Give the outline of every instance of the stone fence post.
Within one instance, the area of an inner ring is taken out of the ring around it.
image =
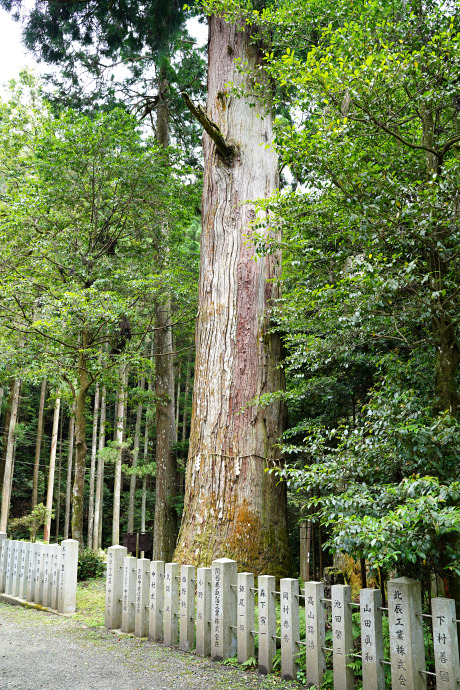
[[[76,597],[77,581],[78,559],[78,541],[72,539],[68,539],[61,542],[61,569],[59,585],[58,610],[61,613],[70,613],[76,611]]]
[[[420,583],[407,577],[404,577],[388,581],[388,602],[392,690],[398,690],[402,688],[414,690],[425,690],[427,685],[424,673],[426,669],[423,633],[421,589]]]
[[[123,569],[124,559],[127,555],[127,551],[126,547],[117,545],[108,548],[106,588],[105,619],[105,626],[109,629],[116,629],[120,628],[122,620],[122,605],[123,583]]]
[[[438,598],[433,598],[431,602],[432,608],[433,636],[436,677],[436,687],[445,690],[457,690],[460,683],[460,670],[458,640],[456,617],[456,608],[454,599]]]
[[[8,545],[9,541],[5,532],[0,532],[0,593],[5,593],[6,569],[7,565]]]
[[[237,650],[237,638],[236,634],[237,616],[236,598],[237,576],[237,562],[226,558],[222,558],[212,561],[212,594],[211,657],[215,660],[222,660],[233,657]]]

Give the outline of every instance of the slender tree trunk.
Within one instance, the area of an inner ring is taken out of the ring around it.
[[[307,526],[306,549],[306,576],[305,581],[308,582],[310,581],[310,557],[311,551],[312,529],[312,525],[311,520],[308,520]]]
[[[88,527],[87,548],[92,550],[94,519],[94,488],[95,484],[96,462],[98,431],[99,401],[100,395],[99,384],[96,384],[94,403],[93,424],[92,444],[91,463],[90,475],[89,496],[88,523]]]
[[[4,393],[4,389],[3,384],[0,388],[0,421],[2,417],[2,408]]]
[[[177,383],[176,406],[175,428],[176,432],[176,439],[178,438],[179,426],[179,418],[180,396],[180,387],[181,365],[180,360],[178,366]]]
[[[190,359],[188,356],[187,360],[186,375],[186,379],[184,395],[184,402],[182,422],[182,442],[185,442],[186,438],[187,422],[187,408],[188,400],[190,385]]]
[[[85,328],[82,332],[82,345],[79,356],[78,374],[79,380],[75,403],[75,444],[76,448],[75,457],[75,471],[73,491],[72,514],[72,538],[78,541],[81,549],[84,543],[83,520],[84,522],[84,490],[86,463],[87,448],[86,441],[86,399],[90,384],[90,380],[87,369],[86,354],[86,350],[89,344],[89,335]]]
[[[38,418],[37,431],[35,454],[33,478],[32,501],[32,509],[37,505],[38,493],[39,466],[40,464],[40,454],[43,432],[44,410],[46,395],[47,380],[46,378],[42,380],[40,397]]]
[[[119,396],[119,392],[117,389],[115,398],[114,417],[114,422],[113,441],[117,442],[116,441],[117,439],[118,417],[118,412]]]
[[[64,540],[69,538],[71,495],[72,474],[73,462],[73,451],[75,431],[75,402],[72,407],[71,415],[69,423],[68,457],[67,470],[66,493],[65,511]]]
[[[47,500],[46,501],[47,518],[44,527],[44,542],[49,544],[51,527],[51,514],[53,502],[54,484],[55,466],[57,450],[58,434],[59,427],[60,407],[61,400],[58,393],[55,403],[52,434],[48,480]]]
[[[235,59],[256,70],[263,80],[261,51],[251,41],[249,27],[227,23],[221,17],[211,16],[209,22],[207,117],[217,125],[225,140],[226,146],[204,134],[204,183],[202,209],[201,262],[198,317],[196,335],[196,359],[189,455],[186,476],[185,503],[175,560],[181,563],[209,565],[214,558],[227,556],[238,561],[240,567],[258,574],[264,572],[285,576],[293,569],[288,539],[286,511],[286,487],[265,470],[278,462],[276,445],[285,426],[286,408],[280,401],[261,407],[249,404],[255,397],[284,388],[284,378],[279,366],[281,355],[281,339],[270,331],[269,308],[279,296],[280,256],[277,252],[253,260],[254,250],[245,240],[249,225],[256,215],[251,200],[269,196],[278,187],[278,160],[272,148],[272,118],[258,102],[232,96],[226,84],[244,85],[248,77],[239,71]]]
[[[94,523],[93,538],[93,549],[96,550],[101,547],[99,535],[99,528],[102,523],[103,486],[103,478],[104,462],[102,454],[99,452],[97,460],[96,494],[95,499]],[[102,389],[100,412],[99,443],[99,451],[102,451],[105,445],[106,402],[106,389],[104,385]]]
[[[132,466],[133,470],[137,467],[139,454],[140,441],[140,437],[143,407],[142,402],[139,402],[137,408],[136,422]],[[128,533],[132,533],[134,530],[134,516],[135,502],[136,480],[136,475],[134,472],[130,478],[130,488],[128,514]],[[139,389],[143,392],[145,384],[145,377],[141,377],[139,384]]]
[[[57,542],[59,537],[60,519],[61,497],[61,483],[62,461],[62,444],[63,424],[63,420],[64,414],[61,415],[60,428],[59,453],[58,470],[57,497],[56,513],[55,524],[55,541]]]
[[[147,487],[147,476],[144,471],[142,485],[141,515],[141,532],[145,532],[146,526],[146,509]],[[143,462],[144,468],[147,466],[148,458],[149,434],[150,428],[150,418],[149,418],[148,409],[146,410],[145,431],[144,441]],[[148,385],[149,394],[152,389],[152,384],[149,378]],[[153,338],[152,340],[152,349],[153,347]]]
[[[18,418],[19,411],[21,380],[17,377],[14,381],[13,392],[11,403],[11,409],[8,433],[7,445],[3,480],[2,499],[0,522],[0,531],[6,532],[7,528],[10,505],[11,497],[11,491],[13,475],[13,462],[15,442],[15,430]]]
[[[4,473],[6,457],[8,445],[8,439],[12,405],[14,395],[15,383],[15,378],[10,382],[8,399],[7,406],[5,412],[4,424],[3,439],[2,452],[0,460],[0,485],[3,486]]]
[[[170,324],[171,306],[169,298],[164,305],[156,304],[155,315],[156,334],[155,367],[156,377],[155,381],[156,387],[156,495],[154,529],[154,544],[153,559],[171,561],[176,543],[177,527],[177,514],[172,502],[177,490],[177,467],[172,447],[176,440],[175,431],[174,378],[172,336],[172,330]]]
[[[126,363],[122,363],[120,372],[121,388],[118,397],[117,430],[117,436],[118,450],[115,465],[113,508],[112,541],[112,545],[118,545],[120,542],[120,510],[121,488],[121,474],[123,443],[123,435],[125,412],[125,391],[127,383],[128,368]]]
[[[176,440],[176,426],[175,421],[173,343],[171,321],[171,299],[167,298],[162,302],[157,302],[155,306],[155,334],[156,338],[155,355],[156,422],[156,493],[153,559],[171,561],[174,552],[177,532],[177,514],[172,502],[177,490],[177,465],[172,448]],[[169,118],[167,98],[168,83],[162,78],[160,90],[160,101],[157,107],[157,140],[160,146],[168,147],[169,142]]]

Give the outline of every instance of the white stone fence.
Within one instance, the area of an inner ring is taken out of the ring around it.
[[[455,603],[452,599],[432,598],[432,615],[422,614],[421,583],[408,578],[393,579],[387,583],[389,605],[383,609],[380,590],[361,589],[359,604],[351,601],[351,587],[347,585],[332,585],[330,599],[325,599],[323,582],[308,582],[301,594],[298,579],[280,579],[280,590],[276,591],[274,576],[259,576],[256,590],[253,573],[237,573],[237,562],[224,558],[213,561],[212,567],[196,567],[128,557],[126,547],[114,546],[108,549],[105,622],[107,628],[116,629],[187,650],[195,649],[197,654],[219,660],[230,658],[237,654],[238,662],[243,663],[254,656],[256,635],[258,639],[258,666],[261,673],[271,673],[278,640],[281,651],[281,675],[286,679],[296,679],[299,656],[305,655],[307,682],[319,688],[323,681],[327,654],[331,654],[335,690],[354,690],[354,676],[351,663],[361,656],[363,690],[385,690],[385,667],[391,674],[392,689],[421,690],[427,687],[427,676],[436,676],[436,687],[446,690],[457,690],[460,676]],[[423,625],[423,618],[431,620],[434,647],[435,673],[426,670]],[[354,611],[360,611],[361,651],[353,646],[352,615]],[[390,660],[384,658],[383,615],[388,616],[390,639]],[[299,620],[301,607],[305,609],[305,637],[301,640]],[[326,646],[326,621],[329,616],[332,635],[332,646]],[[255,618],[256,603],[258,608],[257,624]],[[277,605],[279,613],[277,636]]]
[[[61,613],[70,613],[76,610],[77,570],[78,566],[78,542],[72,539],[64,540],[61,545],[55,544],[34,543],[7,539],[5,533],[0,533],[0,599],[7,601],[15,599],[37,604],[57,611]]]

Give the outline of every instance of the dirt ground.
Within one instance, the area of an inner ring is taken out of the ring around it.
[[[183,652],[130,636],[118,635],[100,625],[100,620],[79,614],[74,618],[67,618],[48,612],[0,603],[0,688],[23,690],[47,689],[52,690],[145,690],[238,690],[246,688],[254,690],[283,689],[298,690],[298,684],[284,682],[275,676],[263,677],[256,672],[227,666]]]

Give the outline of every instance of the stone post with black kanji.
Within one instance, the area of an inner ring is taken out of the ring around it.
[[[126,547],[116,545],[108,548],[107,564],[106,587],[105,614],[105,627],[109,629],[119,629],[122,623],[123,579],[123,571],[124,559],[127,555],[127,551]]]
[[[254,658],[254,628],[255,622],[254,587],[254,573],[239,573],[237,581],[237,637],[238,663],[244,663],[250,658]]]
[[[385,690],[385,676],[383,663],[383,641],[382,618],[381,604],[382,598],[380,590],[374,589],[360,589],[360,612],[361,634],[362,664],[363,690]]]
[[[179,629],[178,625],[179,619],[179,590],[180,568],[179,564],[173,563],[167,563],[165,567],[164,592],[164,643],[169,646],[173,646],[178,644],[178,637]]]
[[[353,690],[354,686],[354,677],[353,670],[349,667],[353,660],[351,656],[353,649],[352,618],[351,603],[351,586],[347,585],[331,585],[332,626],[333,650],[333,666],[334,690]]]
[[[122,614],[121,631],[127,633],[132,633],[135,629],[135,611],[136,589],[137,565],[136,557],[131,556],[125,556],[123,563],[123,599]]]
[[[181,565],[180,576],[180,624],[179,647],[184,651],[188,651],[194,647],[195,643],[195,573],[195,567],[190,565]]]
[[[163,625],[164,603],[164,587],[165,565],[163,561],[151,561],[150,566],[150,587],[149,610],[149,638],[154,641],[163,641]]]
[[[273,662],[276,651],[276,603],[274,594],[275,590],[275,576],[259,576],[258,581],[259,633],[259,647],[258,664],[259,672],[265,675],[271,673],[273,669]]]
[[[203,657],[211,655],[211,589],[212,569],[208,567],[201,567],[197,569],[197,594],[196,617],[196,654]]]
[[[297,676],[298,666],[295,660],[300,651],[299,642],[300,638],[299,619],[299,582],[297,579],[288,578],[280,580],[280,605],[281,627],[281,674],[284,679],[289,680],[296,680]]]
[[[306,642],[306,663],[307,683],[319,688],[323,682],[323,677],[325,669],[325,622],[324,599],[324,583],[320,582],[310,581],[305,584],[305,614]]]
[[[432,612],[433,634],[435,667],[436,673],[436,687],[440,690],[457,690],[460,684],[460,671],[458,638],[456,618],[456,611],[455,600],[451,599],[435,597],[431,599]]]
[[[141,558],[137,560],[136,579],[136,591],[135,614],[135,635],[138,637],[147,637],[149,633],[149,592],[150,564],[150,559]]]
[[[237,650],[237,638],[236,634],[237,614],[236,598],[237,576],[237,562],[226,558],[221,558],[212,562],[212,610],[211,657],[215,660],[222,660],[233,657]]]
[[[425,690],[427,686],[425,673],[425,654],[423,633],[421,587],[419,582],[406,577],[395,579],[387,582],[390,643],[390,651],[392,690],[398,690],[402,688],[414,690]]]

